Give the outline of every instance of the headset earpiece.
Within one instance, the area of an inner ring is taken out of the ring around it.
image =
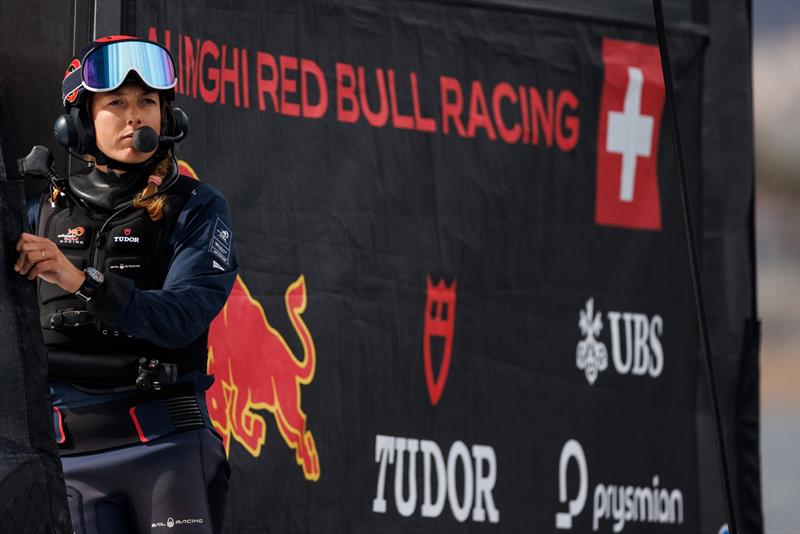
[[[79,154],[91,154],[94,148],[95,138],[93,126],[83,110],[78,105],[71,108],[68,114],[64,114],[58,117],[54,124],[53,130],[55,138],[60,145]]]
[[[159,144],[162,146],[171,146],[184,140],[188,132],[189,124],[188,116],[179,108],[167,104],[162,115],[162,124],[161,133],[159,137]]]
[[[77,132],[74,124],[74,120],[72,114],[61,114],[56,120],[53,127],[53,133],[58,143],[66,149],[71,149],[78,143]]]
[[[184,139],[188,132],[189,126],[189,120],[187,114],[179,108],[167,104],[164,114],[164,119],[162,125],[161,135],[165,137],[176,137],[175,141],[178,142]]]
[[[182,109],[175,107],[177,108],[173,108],[174,126],[174,131],[176,136],[181,135],[183,140],[188,135],[189,125],[189,121],[188,116]]]

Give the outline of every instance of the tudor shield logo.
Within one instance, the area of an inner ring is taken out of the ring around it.
[[[602,58],[604,66],[604,78],[598,128],[595,223],[603,225],[646,230],[660,230],[662,222],[657,170],[659,133],[664,101],[664,87],[658,47],[637,42],[606,39],[602,42]]]
[[[439,402],[446,382],[452,356],[455,318],[456,294],[456,280],[448,287],[442,279],[435,286],[428,275],[427,282],[427,297],[425,309],[424,334],[423,344],[425,376],[430,400],[434,406]],[[435,343],[442,348],[438,351],[442,354],[436,359],[440,362],[438,375],[434,377],[434,359],[435,349],[431,346]]]

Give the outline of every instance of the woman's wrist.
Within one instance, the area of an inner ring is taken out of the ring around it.
[[[69,279],[65,284],[61,286],[64,290],[70,293],[75,293],[81,288],[84,283],[86,279],[86,274],[82,271],[74,267],[74,271],[70,272]]]

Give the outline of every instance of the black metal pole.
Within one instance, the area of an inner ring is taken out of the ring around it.
[[[700,328],[700,338],[704,355],[706,374],[710,393],[716,441],[724,499],[728,520],[729,534],[737,534],[736,520],[722,424],[716,387],[709,331],[698,263],[697,243],[692,221],[687,180],[684,163],[674,89],[672,81],[665,27],[661,0],[653,0],[657,33],[661,58],[662,70],[667,96],[670,119],[670,128],[677,161],[685,230],[687,239],[689,261],[696,306],[696,311]]]

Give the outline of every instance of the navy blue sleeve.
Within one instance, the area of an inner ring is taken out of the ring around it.
[[[36,222],[38,217],[39,209],[41,201],[41,196],[37,196],[30,200],[27,204],[27,218],[29,227],[28,229],[28,233],[35,233],[36,226]]]
[[[105,290],[88,303],[88,308],[99,321],[111,324],[132,335],[166,348],[178,348],[188,345],[206,329],[225,304],[238,272],[238,265],[234,251],[230,211],[225,200],[217,190],[206,184],[201,184],[192,194],[179,216],[170,240],[173,254],[163,288],[159,290],[142,290],[136,287],[131,280],[113,273],[105,273]]]

